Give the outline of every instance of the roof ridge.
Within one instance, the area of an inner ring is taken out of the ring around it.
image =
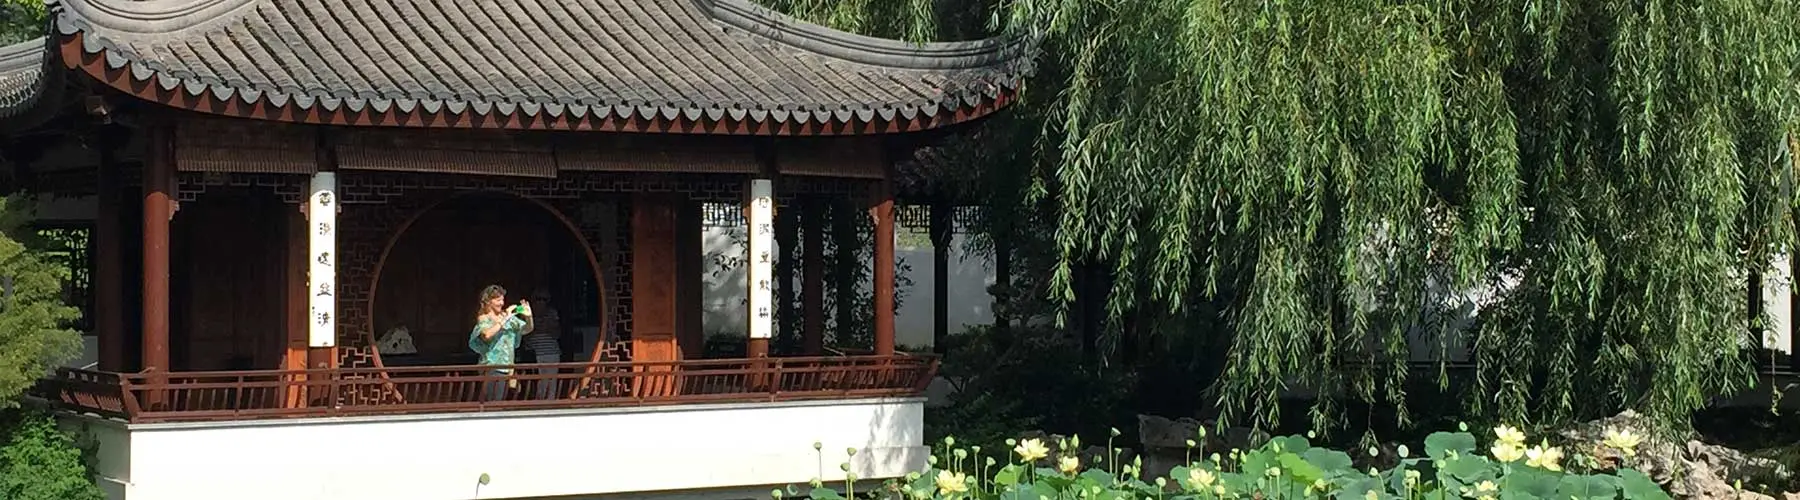
[[[30,69],[42,66],[47,49],[47,37],[37,37],[9,45],[0,46],[0,73]]]
[[[1028,36],[1005,35],[969,41],[917,43],[862,35],[834,29],[801,20],[752,3],[748,0],[691,0],[697,3],[713,20],[795,48],[857,63],[913,69],[946,70],[981,68],[1029,54],[1031,45]]]
[[[48,0],[47,5],[59,14],[59,25],[78,24],[84,30],[99,28],[106,30],[138,34],[160,34],[173,33],[236,18],[239,12],[253,8],[262,2],[255,0]],[[70,27],[63,27],[63,34],[70,34]]]

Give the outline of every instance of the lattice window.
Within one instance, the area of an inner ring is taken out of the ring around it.
[[[70,272],[69,278],[64,282],[63,298],[68,304],[78,307],[81,314],[75,326],[78,330],[92,332],[94,299],[92,287],[93,249],[91,244],[92,228],[90,224],[41,224],[36,232],[48,243],[47,259],[56,264],[67,268]]]
[[[702,204],[702,226],[709,228],[735,228],[744,227],[747,223],[743,215],[743,209],[741,205],[730,203],[708,202]]]

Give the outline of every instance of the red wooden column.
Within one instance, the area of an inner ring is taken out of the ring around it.
[[[666,194],[639,193],[632,200],[632,336],[634,361],[646,364],[637,369],[642,372],[635,388],[635,394],[650,396],[673,396],[676,385],[672,376],[650,378],[651,374],[671,372],[672,366],[656,363],[676,361],[682,357],[677,334],[677,256],[678,197]]]
[[[896,281],[894,204],[891,181],[885,178],[874,186],[872,196],[873,206],[870,211],[874,220],[873,277],[874,315],[874,350],[876,355],[883,356],[893,355],[895,351],[895,301]]]
[[[175,201],[173,122],[158,122],[149,128],[148,153],[143,162],[143,202],[142,367],[145,371],[166,372],[170,367],[169,344],[170,314],[170,224],[176,208]]]
[[[127,370],[127,352],[123,312],[123,251],[120,188],[117,153],[125,138],[121,133],[104,129],[100,135],[100,142],[97,187],[97,211],[93,235],[95,248],[93,285],[95,289],[94,325],[98,340],[99,367],[101,371],[121,372]]]
[[[308,260],[308,223],[302,209],[307,205],[303,202],[294,207],[294,211],[287,213],[283,221],[286,231],[284,251],[285,329],[285,354],[282,365],[283,370],[304,370],[309,367],[308,286],[307,268]],[[287,407],[305,407],[306,392],[302,390],[307,379],[306,375],[299,375],[293,378],[294,385],[289,387],[286,396]]]
[[[698,359],[704,356],[705,338],[702,321],[704,313],[704,279],[703,214],[701,204],[695,200],[683,198],[677,201],[676,214],[677,218],[675,238],[675,289],[676,311],[674,315],[676,330],[676,340],[682,359]]]
[[[802,248],[804,270],[802,275],[801,296],[803,315],[802,345],[805,355],[819,356],[823,351],[824,319],[824,275],[825,265],[823,252],[825,205],[814,200],[807,200],[801,215],[803,227]]]

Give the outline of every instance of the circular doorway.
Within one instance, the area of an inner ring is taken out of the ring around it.
[[[478,291],[493,283],[506,288],[509,303],[529,297],[536,289],[550,292],[550,306],[563,311],[591,305],[596,325],[606,325],[601,270],[590,246],[577,227],[553,208],[539,201],[506,193],[478,192],[458,195],[422,209],[399,227],[386,246],[375,269],[369,308],[371,312],[369,330],[377,340],[395,329],[404,329],[411,342],[410,352],[375,352],[381,366],[454,365],[475,364],[475,356],[466,343],[474,321]],[[560,333],[564,353],[581,352],[583,348],[565,323]],[[571,297],[596,297],[594,304],[570,303]]]

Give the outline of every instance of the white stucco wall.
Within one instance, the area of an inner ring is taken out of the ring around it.
[[[803,486],[814,478],[842,480],[841,463],[849,462],[859,478],[893,478],[924,468],[929,450],[923,446],[923,398],[778,403],[724,404],[601,409],[294,420],[205,424],[126,424],[69,416],[63,422],[100,440],[99,479],[111,500],[362,500],[455,500],[579,495],[629,499],[633,493],[724,488],[762,492],[789,484]],[[487,486],[477,484],[483,472],[491,478]],[[846,449],[859,449],[852,459]]]

